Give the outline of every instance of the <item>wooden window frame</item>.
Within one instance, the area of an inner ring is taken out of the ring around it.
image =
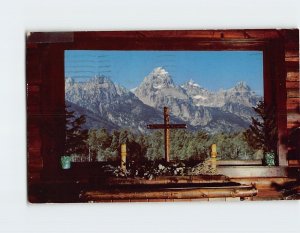
[[[32,33],[27,36],[26,49],[27,107],[28,156],[29,175],[37,171],[45,178],[58,174],[60,170],[59,158],[63,153],[63,143],[65,139],[64,124],[64,107],[65,103],[64,84],[64,50],[163,50],[178,51],[182,50],[217,51],[263,51],[264,100],[266,104],[275,106],[278,131],[278,152],[277,165],[287,166],[287,151],[285,141],[287,137],[287,113],[286,102],[287,96],[285,81],[286,73],[285,68],[284,31],[278,30],[204,30],[182,31],[171,30],[173,31],[117,31],[95,32],[80,32]]]

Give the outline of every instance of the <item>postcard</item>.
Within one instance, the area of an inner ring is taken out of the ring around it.
[[[244,30],[159,31],[85,32],[28,33],[26,43],[28,166],[28,200],[32,203],[92,202],[215,201],[239,201],[292,200],[300,198],[300,161],[299,62],[299,38],[297,29],[267,30]]]

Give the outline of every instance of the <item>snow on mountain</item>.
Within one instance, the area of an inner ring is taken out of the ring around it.
[[[196,95],[191,97],[195,99],[200,99],[204,100],[208,98],[209,97],[207,97],[200,95]]]
[[[144,103],[150,106],[157,108],[162,108],[165,103],[172,102],[173,98],[180,99],[188,99],[188,96],[184,92],[181,87],[176,86],[173,81],[169,73],[165,69],[161,67],[157,67],[147,76],[144,79],[140,85],[135,89],[134,94]]]
[[[188,124],[190,129],[204,129],[212,133],[222,131],[237,131],[245,128],[255,114],[252,108],[262,98],[255,94],[245,82],[239,82],[232,88],[215,92],[210,91],[204,88],[199,84],[191,80],[185,83],[180,86],[175,84],[170,74],[162,67],[157,67],[147,75],[137,88],[129,90],[116,84],[106,77],[102,76],[97,76],[85,82],[77,82],[69,77],[65,79],[66,100],[72,103],[82,112],[86,109],[90,119],[101,119],[101,122],[107,122],[115,128],[130,128],[143,133],[147,123],[163,123],[162,110],[164,106],[168,106],[172,115],[171,118],[172,122],[184,122]],[[98,125],[94,122],[89,125]]]
[[[189,81],[185,83],[182,85],[181,86],[192,100],[193,104],[197,106],[207,106],[216,107],[216,104],[212,104],[213,93],[211,93],[207,90],[196,83],[192,80],[189,80]]]
[[[252,92],[250,87],[245,82],[240,82],[232,88],[227,90],[221,90],[217,92],[211,92],[204,88],[199,84],[192,80],[190,80],[180,86],[175,85],[169,73],[159,66],[153,70],[134,91],[135,95],[145,104],[160,110],[164,106],[168,106],[173,114],[177,117],[189,123],[195,127],[203,127],[214,121],[222,114],[226,114],[226,118],[230,120],[230,114],[232,115],[231,119],[238,117],[244,122],[236,121],[242,128],[249,123],[251,118],[254,114],[253,108],[261,98],[256,95]],[[220,124],[227,124],[229,120],[228,120]],[[234,127],[239,128],[236,124]],[[160,89],[156,87],[159,85]]]
[[[200,87],[200,85],[194,82],[194,80],[190,79],[190,82],[189,80],[187,84],[190,86],[197,87],[201,88]]]
[[[164,88],[170,88],[175,87],[175,85],[169,73],[162,67],[157,67],[144,79],[143,84],[151,88],[159,89]]]
[[[65,81],[65,99],[68,101],[72,108],[87,116],[87,122],[86,127],[90,127],[93,128],[99,126],[103,127],[107,121],[107,127],[111,130],[119,128],[127,128],[137,132],[144,132],[146,129],[146,125],[151,122],[163,122],[163,117],[162,112],[146,105],[135,96],[132,92],[121,86],[114,84],[109,78],[102,76],[99,76],[92,78],[86,82],[77,82],[68,78]],[[96,123],[97,120],[99,124]]]
[[[130,90],[133,94],[137,88],[137,87],[130,89]]]

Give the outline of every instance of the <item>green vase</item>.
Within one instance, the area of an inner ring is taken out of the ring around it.
[[[71,157],[69,156],[61,156],[61,165],[62,169],[70,169],[71,167]]]
[[[265,155],[265,164],[268,166],[275,166],[275,153],[271,152],[266,152]]]

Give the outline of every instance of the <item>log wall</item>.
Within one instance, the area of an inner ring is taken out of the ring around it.
[[[289,133],[300,125],[299,98],[299,30],[273,30],[231,30],[167,31],[87,32],[37,33],[32,33],[27,37],[26,46],[27,113],[27,133],[28,179],[29,183],[38,182],[42,180],[59,178],[59,157],[63,153],[64,129],[64,49],[102,49],[107,50],[111,49],[126,50],[259,50],[264,51],[264,74],[266,82],[265,87],[265,98],[277,106],[278,123],[280,134],[279,150],[280,154],[279,163],[283,165],[287,164]],[[297,156],[291,159],[300,161],[300,155]]]
[[[286,75],[287,105],[287,126],[289,138],[288,140],[289,142],[293,140],[298,140],[298,144],[300,145],[300,137],[296,137],[299,139],[292,139],[294,133],[296,129],[300,130],[300,96],[299,83],[300,85],[299,76],[299,38],[298,31],[292,32],[285,32],[285,59]],[[289,166],[300,166],[300,155],[299,146],[295,150],[295,145],[289,145],[292,143],[288,143],[288,158]]]
[[[285,42],[285,54],[286,76],[287,102],[287,127],[289,131],[296,127],[300,127],[300,104],[299,97],[300,99],[299,82],[299,38],[295,40],[296,35],[286,33]]]
[[[26,63],[27,95],[27,141],[28,175],[28,181],[32,182],[40,180],[41,171],[43,167],[42,150],[42,144],[41,125],[40,118],[37,116],[41,115],[41,88],[42,84],[41,71],[41,65],[40,61],[41,51],[33,47],[27,47],[26,56]]]

